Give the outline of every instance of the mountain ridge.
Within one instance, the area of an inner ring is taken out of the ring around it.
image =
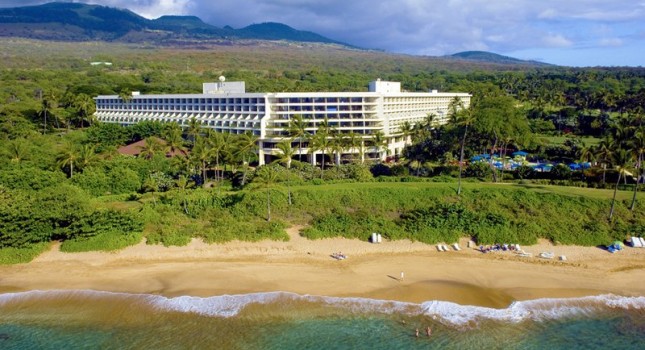
[[[282,40],[305,42],[314,42],[343,45],[349,47],[354,46],[307,31],[301,31],[284,24],[271,22],[255,24],[239,29],[228,26],[221,28],[208,24],[196,16],[186,16],[168,15],[153,19],[147,19],[129,10],[99,5],[53,2],[40,5],[8,8],[0,8],[0,36],[13,36],[47,40],[80,41],[100,40],[111,41],[161,41],[167,39],[200,39],[204,40],[233,39]]]
[[[552,66],[552,64],[542,62],[533,60],[524,60],[508,56],[497,54],[492,52],[484,51],[464,51],[443,57],[448,57],[465,60],[472,61],[488,62],[506,64],[531,64],[539,66]]]
[[[5,8],[0,8],[0,37],[19,37],[38,40],[61,41],[99,41],[150,44],[164,46],[197,47],[210,44],[221,45],[233,45],[237,44],[252,45],[265,45],[264,41],[285,41],[337,45],[349,49],[368,50],[359,47],[328,38],[313,32],[297,30],[285,24],[273,22],[256,23],[237,29],[227,25],[221,28],[207,23],[197,16],[183,15],[165,15],[155,19],[147,19],[129,10],[100,5],[63,2],[52,2],[40,5]],[[467,51],[440,57],[440,58],[473,62],[541,67],[550,65],[542,62],[522,60],[489,52],[479,51]],[[251,44],[242,42],[252,40]]]

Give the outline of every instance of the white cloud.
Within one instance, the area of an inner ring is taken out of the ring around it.
[[[546,36],[542,40],[546,47],[569,47],[573,45],[573,42],[562,35],[560,34],[550,34]]]
[[[618,38],[604,38],[599,40],[598,45],[602,47],[618,47],[623,45],[624,43],[622,39]]]

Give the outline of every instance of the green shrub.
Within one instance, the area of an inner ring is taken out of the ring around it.
[[[211,210],[207,216],[211,218],[210,225],[203,230],[197,231],[197,236],[202,238],[206,243],[222,243],[237,239],[238,240],[254,242],[266,239],[287,241],[289,238],[285,231],[287,226],[284,222],[276,220],[269,222],[258,218],[236,217],[229,212],[224,210]]]
[[[532,167],[524,165],[517,167],[513,172],[514,177],[517,179],[530,179],[534,177],[535,175],[535,171]]]
[[[165,225],[161,226],[158,226],[154,231],[147,234],[146,237],[146,243],[152,245],[161,244],[166,247],[173,246],[184,246],[190,243],[194,231],[189,227],[177,227],[173,225]]]
[[[126,168],[114,168],[109,171],[107,176],[110,180],[110,190],[112,194],[118,194],[129,193],[139,191],[142,183],[140,179],[138,174],[133,170]]]
[[[51,245],[50,242],[42,242],[40,243],[27,245],[27,246],[19,248],[9,247],[0,248],[0,265],[16,264],[21,263],[26,263],[31,261],[38,256],[47,250],[48,250]]]
[[[69,240],[65,240],[61,245],[61,251],[70,253],[75,252],[100,251],[104,251],[108,252],[120,250],[126,247],[140,243],[143,236],[141,232],[129,232],[125,233],[118,231],[108,231],[106,232],[102,232],[93,236],[85,237],[80,237]]]
[[[61,171],[53,171],[43,170],[33,166],[15,165],[7,169],[0,171],[0,184],[9,189],[31,190],[38,191],[49,187],[53,187],[65,182],[66,182],[66,177]]]
[[[72,182],[77,186],[81,188],[93,196],[99,196],[108,194],[111,191],[110,180],[104,172],[102,168],[91,167],[84,169],[83,173],[78,173],[72,178]]]
[[[464,171],[464,176],[469,177],[474,177],[483,179],[488,178],[492,175],[492,171],[489,163],[485,162],[474,162],[469,164]]]

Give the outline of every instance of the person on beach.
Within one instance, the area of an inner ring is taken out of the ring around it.
[[[420,329],[416,328],[415,335],[418,339],[419,336],[419,330]]]
[[[432,331],[430,327],[428,326],[426,329],[426,333],[428,337],[430,337],[432,333]]]
[[[405,272],[401,271],[400,276],[400,280],[398,281],[403,281],[404,279],[404,273]]]

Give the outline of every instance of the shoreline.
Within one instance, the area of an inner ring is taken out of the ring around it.
[[[467,246],[467,240],[462,238],[460,251],[439,252],[434,245],[405,241],[388,241],[378,244],[340,238],[311,241],[298,236],[299,226],[288,229],[291,241],[233,242],[209,245],[195,239],[185,247],[148,246],[143,242],[116,252],[61,253],[57,244],[30,263],[0,267],[0,293],[40,290],[68,290],[85,289],[116,292],[154,294],[173,297],[186,295],[200,297],[282,291],[299,294],[338,297],[357,297],[418,303],[433,300],[504,309],[514,301],[548,298],[571,298],[604,294],[627,296],[645,296],[645,285],[639,282],[645,280],[645,249],[628,247],[614,254],[595,247],[555,246],[544,240],[531,247],[522,247],[525,251],[533,253],[533,257],[521,257],[509,251],[483,254]],[[556,258],[547,260],[537,257],[539,252],[555,252]],[[346,260],[336,260],[330,255],[339,251],[348,256]],[[556,260],[561,255],[567,256],[567,261]],[[406,277],[400,280],[401,271]]]

